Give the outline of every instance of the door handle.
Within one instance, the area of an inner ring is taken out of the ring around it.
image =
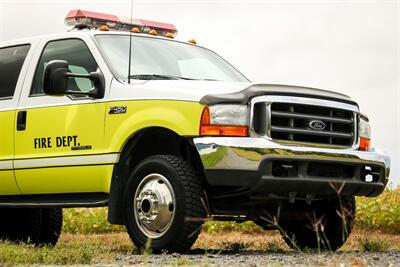
[[[22,131],[26,129],[26,123],[27,115],[27,111],[19,111],[17,117],[17,129],[18,131]]]

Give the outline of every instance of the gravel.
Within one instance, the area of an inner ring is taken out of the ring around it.
[[[120,266],[122,265],[135,264],[155,266],[166,265],[191,265],[226,266],[293,266],[293,265],[300,266],[400,266],[400,251],[374,252],[339,252],[331,253],[327,252],[315,253],[298,253],[290,252],[282,253],[260,252],[220,253],[208,253],[204,251],[194,251],[190,254],[182,254],[175,253],[171,254],[151,255],[121,255],[116,258],[116,264]]]

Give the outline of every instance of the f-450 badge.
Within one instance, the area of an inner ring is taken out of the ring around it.
[[[127,109],[127,107],[125,106],[113,106],[115,107],[110,107],[109,110],[109,114],[121,114],[126,113]]]

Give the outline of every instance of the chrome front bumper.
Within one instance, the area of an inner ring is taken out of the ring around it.
[[[264,194],[278,191],[282,193],[297,193],[312,194],[316,193],[331,194],[332,184],[337,182],[345,184],[343,193],[354,195],[363,195],[374,196],[380,194],[384,189],[387,183],[390,169],[390,159],[385,153],[375,150],[367,152],[347,149],[325,148],[277,143],[264,138],[222,137],[202,137],[193,139],[194,143],[202,161],[206,178],[209,184],[215,186],[237,186],[250,188],[252,191]],[[324,163],[333,166],[354,166],[354,177],[331,177],[310,175],[306,168],[313,163]],[[285,177],[277,177],[271,174],[271,163],[275,161],[294,162],[298,170],[296,174]],[[379,178],[372,181],[366,181],[360,178],[360,170],[372,167],[380,172]]]

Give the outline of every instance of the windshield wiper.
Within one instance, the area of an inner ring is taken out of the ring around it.
[[[212,79],[206,78],[208,79],[198,79],[196,80],[205,81],[220,81],[222,80]]]
[[[194,80],[192,79],[183,77],[167,75],[155,74],[136,74],[134,75],[130,75],[129,78],[131,79],[150,80],[177,80],[181,79],[186,80]]]

